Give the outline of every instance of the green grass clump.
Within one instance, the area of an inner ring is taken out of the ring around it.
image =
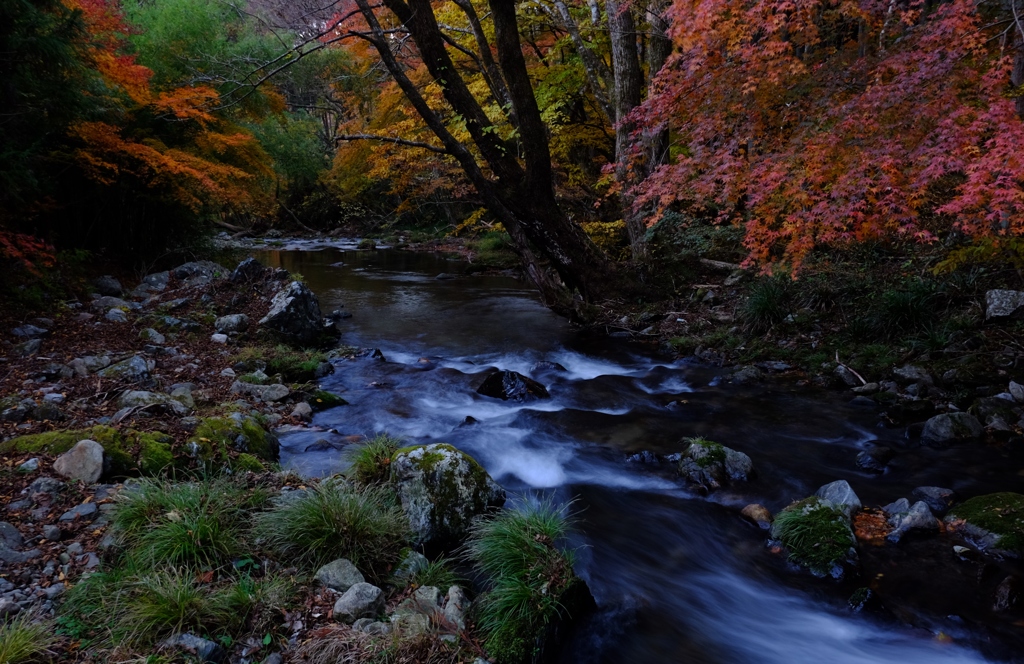
[[[122,547],[135,565],[147,568],[160,565],[216,568],[227,564],[233,555],[243,548],[241,541],[246,518],[245,510],[266,501],[269,496],[262,490],[249,491],[224,479],[203,480],[175,484],[157,480],[145,480],[119,493],[113,515],[113,529]]]
[[[382,487],[352,487],[337,479],[329,479],[306,491],[299,497],[281,502],[255,518],[256,533],[266,545],[280,554],[312,569],[338,558],[347,558],[373,580],[383,579],[399,560],[401,552],[409,543],[411,535],[409,522],[393,493]]]
[[[409,580],[409,584],[419,587],[426,587],[431,586],[439,588],[443,592],[454,585],[458,585],[462,580],[452,567],[452,562],[443,556],[429,562],[424,567],[416,571]]]
[[[793,504],[783,510],[776,516],[771,529],[771,535],[782,542],[788,550],[792,560],[819,574],[828,574],[835,565],[846,558],[855,541],[847,519],[841,511],[820,501],[816,496]]]
[[[573,572],[575,554],[559,547],[571,526],[564,510],[545,503],[528,506],[521,511],[508,510],[475,521],[465,548],[465,556],[490,578],[491,587],[478,602],[477,624],[485,634],[485,648],[490,656],[500,664],[510,664],[529,661],[542,650],[544,639],[551,625],[573,607],[568,605],[580,582]]]
[[[270,376],[280,374],[284,382],[302,383],[314,380],[316,371],[321,363],[328,360],[325,352],[311,349],[299,350],[283,345],[272,346],[268,345],[245,347],[230,360],[235,364],[240,365],[243,371],[252,372],[260,369]]]
[[[760,281],[753,285],[742,312],[742,318],[748,331],[756,333],[763,332],[784,321],[789,314],[790,300],[789,288],[785,277],[772,277]]]
[[[933,283],[918,280],[906,283],[903,288],[884,290],[873,305],[870,320],[876,334],[884,338],[893,338],[899,335],[920,330],[935,320],[939,298],[936,288]]]
[[[392,458],[398,450],[401,441],[385,434],[381,434],[366,442],[355,450],[351,455],[352,464],[349,470],[349,476],[356,482],[363,485],[386,483],[390,477]]]
[[[44,661],[48,659],[45,655],[56,639],[53,633],[53,624],[48,621],[33,622],[33,616],[27,613],[23,613],[4,624],[0,625],[0,664],[18,664],[36,661]]]
[[[953,508],[947,518],[961,519],[973,525],[998,535],[997,549],[1024,554],[1024,495],[1011,492],[1000,492],[972,498]]]

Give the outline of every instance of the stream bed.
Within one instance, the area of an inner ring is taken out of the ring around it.
[[[1024,661],[1024,628],[987,610],[988,599],[978,593],[980,572],[955,560],[947,535],[864,553],[861,578],[839,582],[811,577],[765,547],[766,535],[739,517],[741,507],[757,501],[775,512],[832,480],[847,479],[866,505],[886,505],[921,485],[949,487],[964,497],[1021,489],[1024,453],[965,445],[939,450],[910,444],[903,428],[884,428],[875,410],[848,404],[850,395],[799,387],[783,379],[740,385],[729,384],[724,370],[660,356],[653,349],[614,339],[582,337],[544,307],[530,288],[508,276],[436,277],[459,274],[464,265],[439,256],[390,250],[362,251],[330,249],[258,251],[260,261],[301,274],[327,312],[339,307],[348,312],[342,344],[380,349],[385,360],[362,357],[336,363],[336,372],[321,381],[324,388],[342,395],[349,405],[320,412],[309,429],[282,435],[282,464],[315,477],[343,470],[347,436],[386,432],[414,443],[447,442],[473,455],[516,501],[550,500],[570,506],[578,521],[578,573],[588,581],[600,611],[577,627],[563,645],[560,662],[736,662],[884,662],[919,663]],[[689,492],[670,466],[629,458],[638,453],[672,454],[687,436],[703,436],[750,455],[757,471],[756,480],[702,496]],[[521,404],[483,397],[474,390],[493,368],[518,371],[544,383],[552,398]],[[883,475],[859,471],[854,458],[870,443],[890,445],[899,453]],[[852,591],[866,584],[875,589],[886,609],[857,613],[846,602]]]

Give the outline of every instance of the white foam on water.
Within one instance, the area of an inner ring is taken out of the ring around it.
[[[650,387],[641,380],[635,381],[636,386],[642,391],[648,394],[670,394],[691,393],[695,391],[688,382],[681,376],[671,376]]]

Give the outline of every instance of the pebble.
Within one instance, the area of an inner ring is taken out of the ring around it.
[[[58,526],[50,524],[52,525],[44,525],[42,528],[42,533],[44,538],[49,541],[55,542],[60,540],[62,536],[62,531]]]
[[[38,458],[32,458],[19,465],[17,468],[18,471],[24,473],[28,473],[37,471],[39,469],[40,461]]]
[[[217,333],[210,336],[211,342],[222,344],[226,344],[228,340],[228,335],[224,334]]]

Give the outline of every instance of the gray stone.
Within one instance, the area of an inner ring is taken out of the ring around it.
[[[102,475],[104,449],[99,443],[86,439],[79,442],[67,452],[60,456],[53,464],[54,471],[63,476],[75,480],[80,480],[88,484],[96,483]]]
[[[464,630],[466,626],[465,619],[467,613],[470,607],[470,603],[464,591],[458,586],[453,585],[449,588],[444,606],[443,612],[446,620],[459,630]]]
[[[1008,391],[1015,401],[1019,403],[1024,403],[1024,386],[1013,381],[1009,381]]]
[[[980,422],[972,415],[962,412],[954,412],[937,415],[931,418],[926,422],[921,435],[922,439],[934,443],[948,443],[980,439],[983,434],[983,428]]]
[[[20,548],[23,544],[23,538],[19,530],[14,526],[7,522],[0,522],[0,543],[6,544],[10,548]]]
[[[146,328],[140,332],[140,338],[147,340],[154,344],[164,344],[166,341],[166,337],[155,329],[151,328]]]
[[[189,633],[183,633],[172,636],[159,644],[162,649],[181,650],[194,655],[202,662],[218,663],[224,660],[226,654],[224,650],[219,644],[199,637]]]
[[[421,607],[427,610],[431,610],[436,608],[440,608],[442,604],[442,593],[436,586],[423,586],[415,590],[413,594],[413,600]]]
[[[6,617],[15,615],[21,611],[21,607],[18,602],[10,598],[4,597],[0,597],[0,617]]]
[[[244,332],[249,326],[249,319],[247,315],[243,314],[233,314],[217,318],[213,324],[217,332],[225,334]]]
[[[1020,602],[1024,585],[1019,577],[1009,575],[1003,579],[997,587],[993,595],[992,610],[996,612],[1008,611],[1014,609]]]
[[[65,483],[50,477],[39,477],[30,484],[28,488],[29,495],[33,495],[41,493],[51,496],[55,496],[61,492],[66,487]]]
[[[138,297],[144,297],[149,294],[155,292],[160,292],[166,289],[169,283],[170,277],[170,273],[166,271],[155,273],[143,277],[142,282],[132,291],[132,295]]]
[[[224,267],[212,261],[201,260],[197,261],[188,262],[173,269],[171,273],[175,278],[184,281],[191,285],[206,283],[215,279],[225,277],[229,275],[231,271]]]
[[[40,461],[38,458],[31,458],[18,466],[17,469],[20,472],[25,473],[29,473],[37,471],[39,469]]]
[[[393,578],[397,581],[408,583],[420,572],[427,568],[429,564],[429,560],[422,554],[416,551],[410,549],[406,555],[396,568],[392,574]]]
[[[729,481],[749,481],[753,475],[753,465],[750,457],[741,452],[704,439],[691,439],[688,446],[681,455],[678,467],[679,473],[693,486],[705,491],[711,491],[719,488]]]
[[[922,501],[918,501],[904,511],[891,513],[888,520],[893,529],[887,537],[888,541],[898,542],[907,534],[912,531],[927,532],[934,532],[939,530],[939,523],[926,504]]]
[[[854,387],[862,385],[861,381],[856,376],[850,369],[841,364],[836,366],[833,372],[834,376],[842,383],[849,387]]]
[[[104,355],[94,355],[74,359],[69,363],[78,375],[83,376],[97,372],[110,366],[111,362],[111,357]],[[85,372],[80,371],[80,367]]]
[[[14,345],[11,352],[13,357],[28,357],[36,354],[40,351],[42,344],[42,340],[37,338]]]
[[[306,402],[299,402],[294,408],[290,416],[307,422],[312,419],[313,411],[311,406]]]
[[[937,515],[942,516],[957,502],[958,496],[955,491],[946,488],[927,486],[922,486],[912,490],[912,496],[922,501]]]
[[[106,296],[96,297],[90,305],[97,311],[108,310],[112,308],[125,309],[133,309],[133,303],[118,297]],[[136,307],[139,305],[134,305]]]
[[[128,320],[126,313],[122,310],[117,308],[110,308],[103,317],[108,321],[119,323],[126,323]]]
[[[98,513],[98,508],[96,504],[91,502],[77,505],[63,514],[59,517],[59,521],[72,521],[80,517],[82,518],[91,517]]]
[[[858,386],[851,389],[855,394],[864,395],[870,395],[879,392],[879,384],[876,382],[870,382],[863,385]]]
[[[291,392],[288,387],[280,384],[266,385],[259,385],[242,381],[235,381],[232,385],[231,389],[232,393],[251,395],[256,397],[265,402],[272,402],[279,401],[289,396]]]
[[[26,324],[12,329],[12,333],[14,336],[31,339],[44,337],[49,334],[49,330],[30,324]]]
[[[122,393],[118,400],[118,407],[123,408],[145,409],[150,412],[162,412],[184,417],[190,412],[190,408],[182,401],[165,394],[146,391],[129,390]]]
[[[191,387],[187,386],[176,386],[178,387],[173,387],[170,393],[170,397],[184,405],[187,409],[191,410],[195,408],[195,402],[192,393]]]
[[[273,297],[268,313],[259,322],[259,326],[288,343],[307,346],[319,343],[329,328],[324,325],[318,300],[315,294],[301,282],[292,281]]]
[[[148,380],[150,376],[149,372],[150,368],[145,359],[139,356],[133,356],[133,357],[109,366],[97,372],[97,375],[104,378],[113,378],[137,382],[143,382]]]
[[[1024,305],[1024,292],[1011,290],[996,289],[987,291],[985,296],[986,304],[986,320],[997,320],[1010,318],[1019,316]]]
[[[371,635],[377,635],[384,636],[390,634],[392,630],[392,626],[387,623],[376,621],[371,621],[361,630],[364,632]]]
[[[83,545],[79,542],[73,542],[66,547],[66,551],[69,555],[74,556],[81,554],[83,551]]]
[[[355,583],[336,601],[333,609],[335,619],[348,624],[352,623],[357,619],[365,617],[374,618],[382,613],[385,605],[384,595],[381,589],[368,583]]]
[[[323,585],[336,591],[343,593],[356,584],[365,582],[365,579],[353,563],[346,559],[342,558],[333,561],[321,567],[315,574],[315,579]]]
[[[886,465],[895,457],[895,452],[890,448],[882,446],[874,446],[869,449],[859,452],[856,459],[858,467],[871,472],[879,473],[884,472]]]
[[[462,541],[473,518],[493,508],[499,507],[505,503],[505,492],[472,457],[447,444],[432,444],[425,446],[418,446],[397,455],[391,465],[393,479],[404,510],[410,522],[415,544],[444,544]]]
[[[118,297],[122,295],[124,291],[122,284],[114,277],[110,275],[105,275],[95,278],[92,283],[97,293],[101,295]]]
[[[232,272],[230,277],[231,281],[238,283],[250,283],[265,280],[269,275],[270,270],[254,259],[250,257],[240,263]]]
[[[0,543],[0,561],[10,564],[21,564],[32,561],[40,557],[43,553],[38,549],[31,549],[27,551],[17,551],[9,547],[5,544]]]
[[[893,370],[893,376],[900,382],[905,384],[912,383],[917,383],[932,384],[933,380],[930,374],[922,368],[914,365],[905,365]]]
[[[55,525],[49,524],[42,527],[42,534],[45,539],[52,542],[60,541],[62,534],[61,529]]]
[[[425,634],[430,631],[431,623],[431,617],[426,614],[411,610],[399,610],[392,614],[390,619],[394,628],[405,638],[410,638]]]
[[[860,510],[862,506],[860,499],[850,486],[846,480],[837,480],[819,488],[815,495],[824,502],[829,504],[844,513],[847,518],[852,518],[853,513]]]
[[[216,333],[211,335],[210,340],[215,343],[222,344],[226,344],[230,338],[225,334],[220,333]]]

